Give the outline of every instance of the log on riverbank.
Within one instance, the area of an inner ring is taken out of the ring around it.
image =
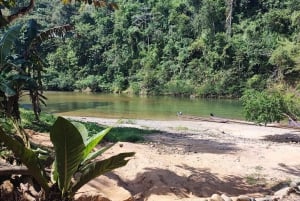
[[[234,123],[248,125],[264,126],[264,125],[253,122],[246,121],[233,119],[224,118],[212,116],[208,117],[202,117],[191,115],[189,115],[177,114],[178,118],[182,120],[199,121],[203,121],[221,123]],[[284,128],[300,130],[300,127],[293,126],[281,124],[267,124],[266,127]]]

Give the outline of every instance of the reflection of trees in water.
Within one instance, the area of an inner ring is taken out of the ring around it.
[[[43,110],[48,112],[55,113],[60,113],[67,112],[84,109],[96,109],[100,107],[105,107],[112,104],[111,102],[67,102],[63,103],[52,103],[48,104],[46,108],[43,108]],[[21,107],[27,109],[31,109],[31,105],[29,104],[22,104]]]
[[[199,99],[195,99],[172,97],[157,96],[155,97],[139,97],[122,95],[100,94],[87,94],[79,93],[57,92],[49,92],[44,95],[48,97],[47,106],[42,108],[43,111],[54,113],[61,113],[80,112],[80,115],[89,116],[92,112],[94,116],[103,116],[104,113],[119,118],[146,118],[161,119],[176,118],[176,113],[180,111],[185,114],[200,116],[209,116],[210,113],[214,113],[218,117],[242,119],[242,109],[238,100],[229,100]],[[30,103],[25,99],[22,106],[29,109],[32,108],[25,103]]]

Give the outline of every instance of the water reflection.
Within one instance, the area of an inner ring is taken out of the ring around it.
[[[52,113],[58,113],[71,112],[78,109],[82,110],[83,109],[97,109],[102,107],[106,107],[113,103],[107,102],[66,102],[64,103],[53,103],[47,104],[46,110]]]
[[[48,96],[47,107],[43,109],[49,112],[64,115],[91,116],[98,117],[124,118],[157,119],[176,119],[176,113],[180,111],[184,114],[187,114],[201,116],[209,116],[210,113],[214,113],[217,116],[231,118],[243,119],[242,108],[240,102],[236,100],[210,99],[195,99],[172,97],[159,96],[157,97],[144,97],[113,94],[89,94],[70,92],[48,92],[44,95]],[[29,108],[29,100],[24,99],[22,102],[22,107]]]

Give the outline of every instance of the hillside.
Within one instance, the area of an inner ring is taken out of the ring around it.
[[[42,0],[37,2],[33,11],[21,21],[35,19],[42,30],[69,23],[74,25],[76,29],[74,34],[64,38],[45,42],[39,47],[40,56],[46,60],[47,67],[43,82],[47,90],[79,90],[88,88],[93,91],[108,92],[126,92],[136,94],[156,94],[189,95],[205,97],[239,97],[245,89],[253,88],[259,90],[277,85],[299,90],[300,68],[300,54],[299,50],[300,30],[300,7],[296,0],[281,1],[277,0],[212,0],[194,1],[172,0],[167,2],[160,0],[146,0],[142,1],[126,0],[118,1],[119,9],[115,11],[76,4],[63,5],[59,2],[55,3]]]

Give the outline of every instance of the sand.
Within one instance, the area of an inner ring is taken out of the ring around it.
[[[122,201],[131,196],[137,200],[158,201],[191,200],[196,200],[200,197],[208,197],[215,193],[225,193],[230,196],[246,195],[257,196],[269,195],[280,188],[281,183],[299,179],[300,173],[300,161],[299,157],[300,149],[300,130],[272,128],[260,126],[222,123],[176,120],[168,121],[113,119],[109,119],[82,117],[67,117],[78,120],[96,122],[102,125],[134,127],[153,130],[158,130],[163,132],[154,132],[147,137],[147,142],[141,143],[135,143],[119,142],[106,152],[103,158],[122,152],[136,152],[135,156],[131,158],[127,165],[103,176],[98,177],[82,188],[79,192],[99,191],[109,198],[114,201]]]

